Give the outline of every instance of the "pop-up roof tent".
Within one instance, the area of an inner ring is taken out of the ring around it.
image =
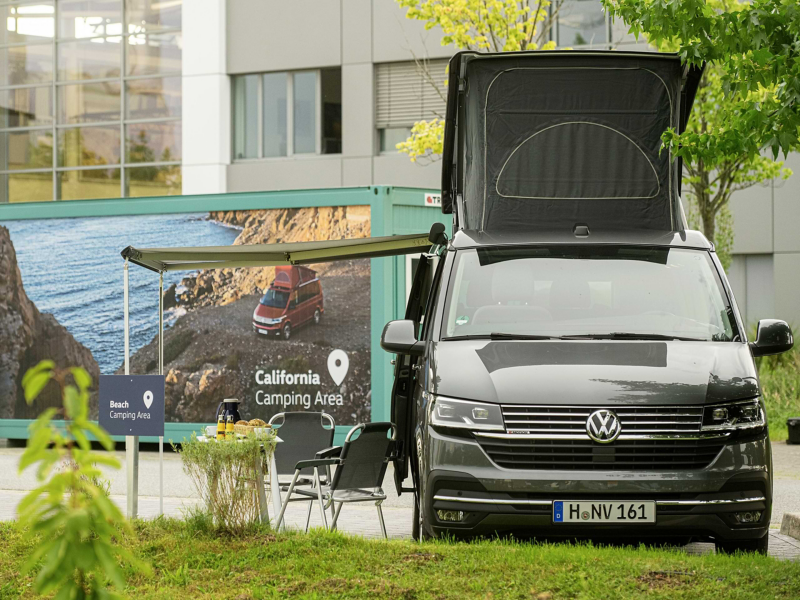
[[[442,178],[442,206],[445,213],[455,212],[455,228],[491,232],[572,228],[579,223],[593,229],[631,229],[684,230],[685,226],[679,203],[680,165],[662,146],[661,135],[669,128],[683,131],[703,69],[683,67],[677,54],[617,52],[569,52],[484,53],[461,52],[450,61]]]
[[[272,285],[279,288],[286,289],[292,289],[302,284],[316,279],[316,272],[306,267],[291,265],[280,265],[275,267],[275,276]]]

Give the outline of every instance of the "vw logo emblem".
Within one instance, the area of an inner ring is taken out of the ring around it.
[[[610,443],[616,440],[620,434],[621,428],[619,419],[613,411],[602,409],[594,412],[588,417],[586,424],[586,431],[588,436],[597,443]]]

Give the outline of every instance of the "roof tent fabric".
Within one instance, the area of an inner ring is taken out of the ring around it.
[[[684,70],[677,55],[652,53],[590,52],[538,52],[462,56],[461,74],[466,92],[460,117],[464,125],[463,152],[464,228],[485,231],[549,229],[585,224],[592,228],[636,228],[672,230],[680,223],[677,208],[677,165],[666,150],[662,151],[661,135],[668,127],[679,127],[681,82]]]
[[[423,252],[431,246],[428,233],[368,238],[273,244],[195,247],[157,248],[138,249],[129,245],[120,254],[132,263],[156,272],[237,267],[252,267],[308,264],[362,258],[373,258]]]

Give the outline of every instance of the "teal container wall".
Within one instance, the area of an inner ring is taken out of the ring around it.
[[[375,237],[428,231],[434,222],[443,222],[450,229],[451,219],[437,208],[425,207],[425,193],[433,190],[384,186],[349,188],[142,198],[10,204],[0,204],[0,224],[7,220],[181,213],[223,210],[272,209],[330,206],[367,205],[371,206],[371,235]],[[379,338],[386,321],[403,317],[405,305],[405,257],[373,258],[371,262],[371,339],[372,417],[374,421],[389,420],[392,372],[389,362],[391,357],[380,348]],[[0,424],[0,438],[27,438],[30,421],[18,419],[1,419]],[[202,424],[167,424],[164,438],[179,441]],[[336,443],[342,442],[349,427],[337,427]],[[154,442],[158,439],[141,438],[146,442]],[[121,239],[121,247],[129,243]]]

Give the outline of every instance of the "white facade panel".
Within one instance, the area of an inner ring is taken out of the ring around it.
[[[420,163],[412,163],[406,154],[385,154],[374,157],[373,184],[378,185],[382,184],[398,186],[417,187],[439,189],[441,185],[441,162],[437,161],[427,165]]]
[[[342,66],[342,155],[347,156],[372,156],[374,152],[375,131],[374,114],[374,108],[375,104],[373,78],[373,66],[370,62],[365,64],[347,65]]]
[[[443,36],[438,28],[426,32],[423,21],[410,20],[406,18],[406,9],[402,8],[393,0],[372,0],[372,8],[373,45],[372,58],[375,63],[383,62],[404,61],[415,58],[449,58],[456,51],[453,46],[442,47],[441,40]]]
[[[372,0],[344,0],[342,4],[342,64],[363,63],[372,63]]]
[[[733,252],[737,254],[771,253],[773,249],[773,220],[772,185],[769,181],[766,185],[758,184],[747,189],[735,192],[730,201],[730,207],[733,216],[734,234],[734,245]]]
[[[342,56],[341,48],[342,38],[342,0],[227,0],[227,28],[229,36],[227,59],[227,71],[232,74],[306,69],[341,65]]]
[[[800,153],[791,153],[784,162],[785,166],[793,169],[794,175],[787,180],[779,180],[774,182],[774,252],[800,252],[800,236],[796,225],[800,222]]]
[[[227,192],[226,169],[231,153],[231,128],[230,85],[226,70],[226,19],[225,4],[216,0],[193,0],[183,4],[184,45],[182,55],[182,145],[183,159],[182,190],[184,194],[218,193]]]
[[[227,168],[228,192],[236,192],[270,190],[310,189],[338,187],[342,186],[342,158],[337,155],[278,159],[270,159],[236,162]]]

